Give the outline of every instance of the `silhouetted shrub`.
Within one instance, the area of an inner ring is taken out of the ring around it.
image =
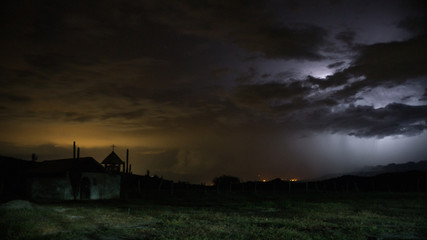
[[[213,182],[215,186],[220,185],[225,185],[236,184],[240,183],[240,179],[238,177],[227,175],[224,175],[217,177],[213,179]]]

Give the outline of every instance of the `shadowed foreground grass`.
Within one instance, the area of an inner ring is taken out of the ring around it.
[[[256,195],[200,195],[189,197],[161,197],[122,201],[76,202],[33,204],[31,208],[19,209],[0,208],[0,239],[96,239],[103,240],[126,239],[303,239],[427,239],[427,194],[395,194],[391,193],[375,194],[337,194],[264,196]]]

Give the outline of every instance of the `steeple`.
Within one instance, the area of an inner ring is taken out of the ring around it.
[[[113,147],[113,151],[100,163],[104,165],[106,170],[112,172],[120,173],[121,165],[125,165],[124,160],[123,162],[114,151],[114,144]]]

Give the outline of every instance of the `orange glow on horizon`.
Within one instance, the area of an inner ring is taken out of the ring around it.
[[[154,147],[162,146],[164,141],[163,137],[152,136],[148,135],[143,137],[135,135],[134,132],[116,129],[112,129],[105,125],[92,123],[59,123],[37,122],[33,123],[21,122],[18,124],[3,124],[2,131],[5,137],[8,138],[10,143],[20,146],[29,146],[52,145],[60,147],[69,147],[75,141],[80,147],[87,148],[98,148],[109,147],[113,144],[117,144],[129,147],[135,147],[139,146]]]

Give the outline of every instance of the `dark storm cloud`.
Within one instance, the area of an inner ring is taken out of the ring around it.
[[[398,86],[408,85],[410,80],[425,85],[419,82],[427,75],[426,65],[427,61],[427,40],[425,34],[405,41],[374,44],[360,47],[359,52],[355,59],[351,62],[349,67],[324,78],[308,77],[289,84],[280,83],[253,84],[236,86],[232,99],[238,106],[244,106],[253,110],[273,113],[275,120],[303,128],[310,124],[313,129],[344,133],[360,137],[376,137],[381,138],[386,136],[399,135],[413,136],[421,133],[426,129],[425,114],[426,106],[411,106],[397,103],[389,104],[385,107],[376,109],[372,106],[354,106],[355,101],[364,100],[359,94],[368,92],[375,88],[380,87],[386,89]],[[344,60],[329,64],[328,68],[335,68],[345,65]],[[407,101],[417,96],[411,96],[394,100]],[[420,97],[421,101],[425,99],[425,95]],[[318,90],[325,91],[319,95]],[[350,103],[350,107],[345,107]]]
[[[341,41],[348,45],[348,46],[352,46],[353,45],[356,34],[356,32],[349,30],[341,32],[336,35],[336,39]]]
[[[257,74],[256,70],[252,67],[250,67],[248,71],[243,73],[235,79],[235,82],[242,84],[246,84],[252,81],[257,75]]]
[[[300,28],[289,28],[285,27],[277,28],[271,28],[261,29],[256,32],[246,36],[237,35],[233,36],[238,44],[248,49],[249,50],[263,52],[267,58],[301,59],[318,60],[324,57],[319,53],[318,54],[319,49],[324,43],[324,39],[326,35],[326,31],[320,27],[312,26],[304,26]]]
[[[32,99],[34,104],[41,105],[53,98],[70,108],[66,110],[54,108],[30,111],[34,116],[41,115],[48,117],[80,122],[117,119],[135,120],[150,116],[156,116],[160,119],[197,115],[206,110],[205,104],[216,103],[218,97],[210,93],[206,85],[201,84],[201,77],[214,60],[196,55],[199,47],[212,40],[227,43],[233,43],[250,51],[263,53],[267,57],[278,58],[321,59],[318,51],[325,41],[326,31],[311,24],[287,25],[277,22],[272,14],[267,11],[263,2],[236,2],[218,3],[214,1],[201,4],[189,1],[163,4],[151,2],[122,2],[109,1],[100,3],[72,4],[61,2],[48,2],[43,5],[21,5],[8,3],[8,7],[15,15],[4,16],[2,32],[8,37],[1,40],[6,45],[21,44],[22,48],[15,48],[15,52],[5,52],[5,57],[21,57],[27,64],[9,66],[10,74],[1,80],[18,78],[21,83],[28,82],[35,89],[22,95]],[[243,81],[250,81],[258,73],[250,72],[237,78]],[[109,103],[115,99],[126,99],[131,103],[122,105]],[[144,115],[134,108],[143,101]],[[26,86],[10,82],[18,92]],[[170,113],[159,113],[155,108],[169,109]],[[211,57],[216,55],[203,52]]]
[[[233,70],[229,68],[225,67],[221,67],[223,68],[217,68],[210,71],[210,74],[215,77],[217,78],[221,78],[226,76],[233,72]]]
[[[427,9],[427,5],[425,1],[419,0],[412,0],[408,1],[404,1],[402,5],[407,6],[414,10],[411,15],[398,22],[398,26],[407,30],[417,35],[423,34],[427,34],[427,14],[426,16]]]
[[[103,119],[116,118],[132,119],[139,118],[143,117],[146,113],[146,110],[144,109],[135,109],[137,110],[129,111],[123,111],[111,113],[107,113],[102,117]]]
[[[296,70],[289,70],[287,71],[283,71],[276,74],[275,74],[274,78],[279,79],[283,81],[284,80],[292,79],[292,78],[298,73],[294,71]]]
[[[424,91],[424,93],[420,99],[418,100],[421,101],[426,101],[427,99],[427,87]]]
[[[270,107],[276,112],[278,112],[282,114],[284,113],[288,113],[297,112],[305,109],[309,106],[310,102],[300,97],[296,97],[286,103],[274,104]]]
[[[18,69],[7,67],[0,66],[0,83],[2,87],[3,85],[3,89],[0,89],[4,91],[14,89],[15,87],[25,85],[34,87],[35,86],[42,80],[43,76],[43,75],[39,73],[32,70],[24,69]]]
[[[413,106],[396,103],[389,104],[385,107],[376,109],[371,106],[357,106],[351,105],[343,111],[330,111],[329,107],[338,105],[336,101],[331,99],[325,99],[323,100],[300,106],[298,110],[300,113],[292,121],[298,123],[299,128],[309,128],[321,131],[329,131],[333,133],[342,133],[363,138],[375,137],[380,138],[397,135],[412,136],[421,134],[427,127],[427,105],[419,106]],[[302,112],[304,108],[309,110]]]
[[[266,11],[264,1],[228,1],[224,2],[212,1],[205,1],[201,3],[189,1],[184,1],[177,3],[170,3],[166,4],[162,1],[148,2],[147,7],[150,11],[150,18],[151,20],[171,27],[185,34],[207,38],[211,38],[227,42],[231,41],[249,51],[262,53],[266,58],[285,58],[306,59],[317,60],[323,58],[319,52],[319,48],[325,44],[326,30],[317,26],[308,24],[300,24],[292,27],[281,24],[275,20],[272,14]]]
[[[423,16],[425,17],[409,17],[399,22],[398,26],[407,30],[415,34],[427,34],[427,17]]]
[[[378,86],[385,86],[390,87],[398,85],[417,77],[427,76],[427,68],[424,67],[427,62],[427,35],[422,35],[405,41],[375,44],[366,46],[361,49],[357,58],[351,63],[350,67],[327,78],[323,83],[326,86],[335,85],[338,83],[342,84],[347,81],[352,77],[363,77],[365,80],[354,82],[346,86],[341,90],[336,92],[336,97],[344,99],[353,97],[363,89],[371,89]],[[321,83],[319,80],[317,83]]]
[[[7,96],[25,97],[32,106],[21,106],[11,113],[11,116],[28,116],[81,122],[100,121],[140,120],[148,115],[151,123],[158,119],[168,119],[190,115],[197,111],[191,109],[194,104],[201,108],[200,103],[195,104],[195,99],[210,95],[199,91],[205,87],[194,83],[200,78],[199,74],[212,64],[202,56],[193,54],[200,42],[197,38],[186,36],[169,28],[150,21],[145,16],[145,9],[138,2],[130,1],[124,2],[108,1],[101,3],[77,3],[53,2],[43,4],[23,5],[9,2],[7,8],[15,14],[9,16],[3,15],[1,32],[4,37],[0,40],[4,49],[2,57],[1,75],[0,84],[9,87],[0,90],[1,95]],[[18,99],[7,97],[7,101],[12,102]]]
[[[78,66],[78,65],[83,66],[92,65],[92,59],[82,58],[78,56],[69,55],[55,54],[36,54],[30,55],[23,56],[28,64],[33,67],[33,74],[40,72],[45,74],[45,76],[50,76],[48,75],[66,71],[69,69],[71,65]]]
[[[370,82],[381,82],[391,80],[398,82],[400,80],[405,80],[420,76],[427,75],[427,70],[424,65],[427,61],[427,35],[423,35],[406,41],[399,42],[381,43],[368,46],[362,49],[360,55],[354,62],[350,68],[345,71],[358,76],[366,76]]]
[[[326,129],[330,129],[334,132],[340,132],[359,137],[375,137],[382,138],[387,136],[398,135],[412,136],[417,135],[427,129],[427,105],[421,106],[411,106],[402,104],[392,103],[383,108],[375,109],[370,106],[353,106],[338,114],[330,114],[321,119],[322,124],[316,126]]]
[[[75,112],[67,111],[63,112],[59,111],[54,111],[50,117],[50,118],[55,119],[61,119],[66,121],[81,122],[79,123],[91,121],[97,118],[95,114],[84,113],[80,112]]]
[[[168,30],[166,26],[161,26],[146,19],[144,9],[138,2],[132,1],[121,2],[111,1],[86,3],[80,2],[75,3],[57,2],[52,1],[44,4],[22,5],[15,3],[9,3],[9,11],[14,12],[14,16],[6,17],[2,25],[2,35],[9,37],[1,41],[7,46],[13,46],[14,52],[9,54],[19,55],[24,54],[29,55],[28,62],[44,69],[56,68],[70,61],[77,61],[77,63],[86,65],[95,63],[139,58],[140,56],[173,59],[184,55],[183,49],[188,49],[195,44],[195,38],[186,38],[181,34],[177,34],[173,31]]]
[[[2,94],[1,93],[0,98],[2,101],[3,102],[8,102],[23,103],[29,102],[33,99],[30,97],[21,95],[13,94]]]
[[[291,84],[278,83],[274,83],[257,84],[243,85],[239,86],[235,89],[233,94],[232,99],[235,103],[239,105],[262,110],[266,111],[270,111],[272,107],[277,107],[288,104],[288,102],[293,100],[308,92],[309,88],[306,87],[297,82],[289,83]]]
[[[338,61],[340,62],[336,62],[328,65],[327,67],[333,69],[333,68],[337,68],[343,65],[344,63],[345,65],[345,61]]]
[[[267,78],[271,76],[271,74],[265,73],[266,74],[262,74],[261,77],[262,78]]]

